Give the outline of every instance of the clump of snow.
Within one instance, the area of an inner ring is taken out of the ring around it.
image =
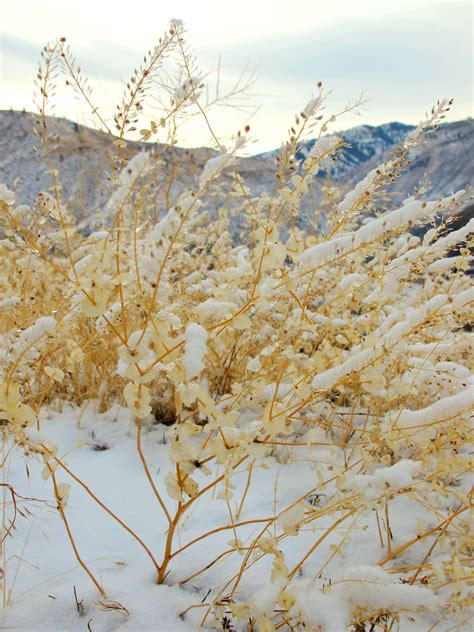
[[[187,327],[185,333],[185,350],[183,358],[183,363],[189,378],[198,377],[204,367],[204,358],[207,352],[207,347],[208,333],[206,329],[197,323],[190,323]]]
[[[449,420],[462,412],[467,410],[474,406],[474,385],[470,383],[470,387],[454,395],[442,398],[429,406],[419,410],[409,410],[405,409],[395,416],[393,423],[400,428],[414,426],[424,426],[444,420]],[[394,418],[393,412],[389,417]]]
[[[328,390],[339,380],[345,376],[365,366],[372,358],[375,354],[374,350],[370,349],[365,349],[358,352],[341,364],[325,371],[314,378],[311,385],[313,389],[319,391]]]
[[[21,302],[21,298],[16,296],[12,296],[12,297],[7,298],[0,301],[0,309],[8,309],[14,306],[19,304]]]
[[[379,167],[369,172],[365,178],[356,185],[351,191],[347,193],[343,200],[339,203],[338,207],[341,213],[345,213],[349,211],[354,204],[368,192],[369,192],[379,174]],[[389,162],[386,166],[386,170],[390,170],[392,165]]]
[[[13,350],[16,352],[20,352],[28,346],[32,344],[46,334],[51,331],[56,327],[56,320],[50,316],[44,316],[37,319],[35,323],[21,333],[17,341],[13,346]]]
[[[356,566],[348,569],[331,578],[331,582],[322,583],[325,580],[304,580],[297,583],[292,591],[296,601],[292,610],[306,622],[321,627],[324,632],[343,632],[351,623],[353,614],[359,609],[364,611],[377,613],[381,611],[398,612],[402,611],[415,612],[420,609],[428,609],[437,606],[437,599],[428,588],[399,583],[397,579],[378,567],[366,566]]]
[[[37,430],[36,428],[28,427],[26,430],[26,434],[29,441],[32,445],[38,446],[46,441],[46,435],[42,432]]]
[[[173,100],[176,102],[190,100],[188,101],[194,102],[200,95],[204,86],[202,82],[202,77],[198,75],[187,78],[181,85],[177,86],[173,94]]]
[[[431,201],[427,202],[408,197],[399,208],[384,214],[380,217],[369,221],[353,233],[340,235],[331,240],[320,243],[305,250],[299,257],[299,263],[305,267],[319,265],[336,256],[357,248],[375,240],[384,234],[431,215],[436,211],[448,206],[458,199],[464,194],[464,189],[439,201]],[[347,211],[355,201],[351,191],[348,199],[343,200],[341,210]]]
[[[319,110],[320,112],[325,101],[326,97],[322,90],[316,97],[311,98],[302,111],[302,113],[305,118],[309,118],[315,115]]]
[[[465,290],[457,294],[453,299],[452,304],[456,311],[461,312],[465,307],[471,314],[472,308],[472,304],[474,300],[474,287]]]
[[[385,468],[380,468],[376,470],[371,474],[355,475],[348,476],[345,483],[345,487],[364,493],[364,497],[368,500],[374,500],[378,498],[385,492],[395,492],[400,489],[410,486],[414,482],[414,478],[421,472],[421,462],[408,459],[403,459],[393,465]]]
[[[113,193],[107,202],[106,209],[109,213],[114,213],[126,203],[131,193],[135,181],[149,170],[152,165],[152,161],[151,157],[148,153],[143,151],[135,155],[122,170],[118,177],[120,185]]]
[[[224,167],[231,165],[234,161],[234,159],[231,155],[227,154],[222,154],[208,160],[205,165],[200,177],[199,182],[200,186],[204,185],[209,181],[217,177]]]
[[[440,259],[434,262],[428,266],[427,271],[439,273],[440,272],[444,272],[454,267],[461,265],[465,262],[467,265],[471,264],[474,260],[472,257],[468,258],[461,256],[454,257],[448,257]]]
[[[228,318],[231,314],[237,310],[237,306],[235,303],[228,301],[220,301],[212,299],[208,299],[196,307],[195,311],[199,316],[217,319],[221,319]]]
[[[104,230],[100,231],[96,231],[90,234],[88,238],[88,239],[92,241],[94,240],[101,241],[107,239],[110,235],[111,234],[107,231]]]
[[[12,205],[15,201],[15,193],[10,190],[5,184],[0,184],[0,200],[4,200],[7,204]]]
[[[315,142],[308,155],[308,157],[315,159],[320,159],[320,158],[333,152],[339,147],[343,144],[342,138],[336,135],[329,134],[324,136],[323,136]]]

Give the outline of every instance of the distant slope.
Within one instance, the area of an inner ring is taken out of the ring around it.
[[[422,181],[426,186],[427,193],[431,197],[437,197],[450,194],[468,185],[474,185],[474,119],[467,120],[443,125],[436,131],[429,134],[419,151],[415,154],[410,168],[397,180],[396,189],[405,193],[413,191],[414,187]],[[361,179],[365,173],[379,162],[378,156],[355,166],[344,180],[350,184]]]
[[[98,211],[108,198],[114,186],[106,179],[112,173],[113,159],[113,138],[106,134],[75,123],[63,118],[48,118],[49,134],[57,137],[56,147],[52,154],[54,166],[58,171],[63,190],[63,199],[80,220]],[[47,190],[51,185],[41,141],[35,134],[35,116],[28,112],[0,111],[0,181],[16,192],[18,202],[31,205],[39,191]],[[133,147],[129,142],[130,156],[142,150],[153,151],[164,163],[160,179],[156,183],[157,188],[165,181],[173,165],[176,172],[176,179],[188,187],[194,180],[191,176],[199,165],[203,165],[214,152],[206,148],[191,150],[175,147],[171,148],[162,144],[141,143]]]
[[[412,130],[413,126],[396,123],[389,123],[377,127],[366,125],[358,126],[342,132],[338,133],[348,145],[343,150],[340,158],[331,170],[330,174],[332,178],[338,181],[345,181],[357,166],[373,160],[382,161],[389,151],[402,141],[408,132]],[[316,141],[312,139],[302,143],[295,157],[298,162],[305,159]],[[275,158],[280,150],[274,150],[260,155],[259,157],[270,158]]]
[[[58,170],[64,188],[63,197],[80,220],[98,212],[107,199],[113,187],[103,175],[112,172],[112,140],[110,136],[64,119],[49,119],[51,132],[57,134],[57,148],[54,154],[54,165]],[[426,185],[428,196],[435,197],[448,194],[474,182],[474,121],[470,119],[444,125],[430,136],[414,158],[412,165],[396,182],[396,191],[407,196],[422,180]],[[0,111],[0,182],[15,190],[20,203],[31,204],[37,192],[51,186],[40,142],[34,133],[35,120],[32,114],[12,111]],[[394,122],[375,127],[367,125],[356,127],[341,133],[348,146],[344,148],[340,159],[325,175],[348,186],[362,179],[368,171],[382,161],[413,127]],[[160,188],[173,168],[176,181],[172,193],[193,186],[204,164],[214,153],[208,148],[188,149],[157,144],[141,143],[130,152],[153,151],[163,163],[154,185]],[[275,159],[279,149],[241,160],[238,169],[254,193],[274,190],[276,168]],[[315,140],[309,140],[301,145],[296,158],[300,161],[308,154]],[[302,208],[302,221],[311,214],[311,208]]]
[[[428,195],[435,196],[447,195],[465,186],[474,184],[474,120],[468,119],[463,121],[445,124],[428,135],[425,142],[415,155],[410,168],[397,180],[396,189],[406,194],[422,181],[426,184]],[[347,144],[340,158],[328,173],[322,173],[335,181],[352,184],[362,179],[368,171],[382,162],[389,152],[395,148],[414,127],[395,122],[377,126],[362,125],[339,133]],[[315,140],[310,140],[302,144],[296,155],[296,160],[304,160],[314,144]],[[259,159],[275,159],[278,150],[258,155]]]

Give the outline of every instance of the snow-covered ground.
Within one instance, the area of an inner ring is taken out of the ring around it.
[[[56,473],[58,483],[72,483],[65,511],[80,555],[107,593],[102,598],[77,562],[56,505],[51,478],[41,477],[45,464],[37,456],[26,460],[18,450],[9,460],[4,476],[19,495],[36,500],[18,500],[18,511],[12,536],[6,539],[7,572],[4,578],[11,602],[1,615],[1,630],[60,631],[185,631],[197,630],[209,604],[241,566],[242,552],[233,552],[184,585],[178,584],[228,549],[233,536],[231,529],[218,532],[190,547],[172,561],[165,585],[156,585],[153,565],[139,544],[109,516],[59,467]],[[90,407],[84,410],[70,408],[47,416],[41,423],[41,437],[58,445],[58,455],[85,484],[142,538],[160,560],[168,525],[145,476],[136,448],[136,432],[127,410],[118,407],[100,415]],[[399,615],[401,632],[453,629],[453,620],[437,623],[441,617],[434,598],[424,587],[404,586],[398,574],[385,575],[375,567],[388,551],[380,544],[374,511],[342,523],[317,548],[301,568],[299,595],[312,620],[319,620],[324,630],[344,632],[345,609],[348,603],[376,604],[380,608],[394,604],[425,604],[427,611]],[[269,518],[312,488],[318,489],[316,465],[332,461],[326,448],[302,448],[298,460],[283,464],[285,454],[256,461],[253,479],[240,520]],[[185,518],[173,548],[179,548],[204,532],[229,524],[228,504],[211,492],[203,496]],[[244,602],[249,597],[265,611],[279,585],[270,583],[272,556],[268,554],[245,571],[234,598]],[[170,468],[166,440],[167,428],[159,424],[143,432],[143,447],[157,488],[167,497],[163,477]],[[417,519],[432,520],[429,514],[403,496],[391,502],[392,548],[416,536]],[[291,569],[339,514],[314,520],[296,536],[289,536],[279,544]],[[425,540],[397,558],[400,566],[422,557],[430,545]],[[248,477],[245,466],[234,478],[234,503],[239,504]],[[239,527],[238,536],[244,546],[260,531],[262,522]],[[331,501],[331,484],[325,486],[324,496],[306,499],[316,507]],[[350,582],[351,578],[362,580],[356,587],[326,590],[330,583]],[[103,608],[116,601],[116,610]],[[242,629],[234,619],[231,629]],[[200,605],[182,615],[190,605]],[[213,625],[209,615],[205,625]]]

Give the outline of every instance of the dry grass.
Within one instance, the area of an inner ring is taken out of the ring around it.
[[[407,586],[425,586],[440,595],[449,610],[467,602],[466,586],[472,582],[472,544],[467,526],[472,497],[463,480],[470,466],[468,448],[472,347],[472,286],[466,273],[470,253],[465,247],[456,261],[444,257],[453,244],[465,244],[473,227],[441,239],[434,227],[420,240],[410,232],[415,224],[433,225],[435,213],[447,218],[467,200],[465,192],[437,201],[408,200],[405,206],[378,217],[377,208],[385,186],[401,172],[426,132],[441,121],[451,104],[443,100],[395,152],[341,201],[332,190],[326,235],[291,229],[289,238],[280,238],[295,217],[308,185],[323,163],[337,154],[343,141],[323,135],[340,116],[325,116],[323,87],[296,117],[279,159],[278,175],[272,195],[252,195],[239,175],[235,154],[248,142],[243,128],[224,151],[196,175],[194,188],[173,198],[171,181],[162,190],[166,212],[158,218],[149,177],[156,168],[153,155],[142,153],[129,162],[126,139],[143,140],[162,132],[173,138],[181,121],[198,114],[211,129],[210,101],[202,101],[202,76],[186,46],[182,26],[175,22],[131,77],[112,124],[103,120],[64,40],[45,47],[38,79],[39,108],[38,133],[50,162],[51,190],[41,194],[34,209],[18,207],[9,191],[0,189],[0,307],[0,411],[5,455],[12,441],[28,455],[41,454],[52,477],[57,504],[76,555],[100,591],[104,590],[81,559],[67,521],[67,485],[55,481],[61,471],[88,494],[146,550],[160,584],[182,551],[225,529],[235,538],[234,546],[182,581],[183,585],[238,549],[236,571],[213,601],[204,605],[203,624],[213,616],[224,625],[258,626],[259,631],[314,625],[305,616],[298,590],[299,572],[318,546],[341,525],[347,526],[340,541],[349,541],[358,516],[377,516],[378,536],[372,545],[380,550],[379,566],[403,578]],[[53,445],[37,442],[33,428],[40,430],[39,409],[65,401],[80,405],[97,398],[101,410],[124,400],[136,419],[136,449],[169,529],[159,557],[66,466]],[[114,163],[103,171],[104,185],[112,188],[103,229],[85,237],[63,203],[47,121],[49,96],[60,71],[86,101],[104,128],[116,131]],[[315,489],[302,489],[298,501],[273,515],[242,521],[240,517],[253,481],[255,463],[268,454],[286,462],[310,447],[326,446],[333,456],[332,476],[321,476]],[[154,484],[142,446],[142,426],[153,422],[153,414],[168,423],[171,469],[166,478],[169,498],[163,498]],[[184,545],[177,545],[175,535],[184,517],[201,497],[214,492],[228,505],[228,522]],[[272,581],[281,585],[277,602],[264,614],[236,597],[243,575],[261,556],[273,556]],[[419,525],[418,537],[393,548],[390,530],[391,503],[402,494],[432,512],[433,526]],[[324,517],[331,523],[293,567],[288,567],[279,544]],[[393,629],[399,613],[353,607],[354,629]],[[296,147],[309,135],[322,139],[299,170],[293,162]],[[239,204],[246,224],[237,246],[232,243],[229,204]],[[144,127],[147,98],[159,88],[162,112]],[[429,546],[426,554],[400,566],[399,556],[424,539]],[[231,483],[234,471],[247,467],[246,485],[240,498],[234,498]],[[240,526],[255,523],[258,536],[244,545],[238,539]],[[211,191],[220,193],[221,207],[208,211]],[[204,484],[201,474],[216,463],[221,469]],[[176,65],[175,80],[163,68],[165,58]],[[3,514],[3,535],[8,537],[8,507]],[[316,497],[331,489],[321,508]],[[219,178],[224,169],[232,178]]]

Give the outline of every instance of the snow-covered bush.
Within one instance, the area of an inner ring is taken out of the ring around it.
[[[198,546],[219,531],[229,531],[233,538],[225,555],[234,561],[234,573],[204,606],[203,624],[228,622],[228,629],[318,629],[340,631],[346,626],[383,625],[419,608],[458,608],[464,599],[472,553],[465,528],[471,497],[467,484],[469,417],[474,401],[472,374],[473,342],[470,323],[474,290],[466,271],[471,260],[465,245],[472,235],[474,220],[441,238],[433,217],[441,216],[445,225],[469,195],[461,190],[443,199],[429,200],[413,196],[381,213],[380,202],[385,186],[401,172],[426,133],[443,119],[451,103],[443,100],[394,153],[329,208],[323,233],[295,229],[292,222],[323,161],[336,156],[343,143],[336,135],[324,135],[337,117],[323,115],[326,95],[322,86],[297,117],[279,157],[274,194],[253,195],[240,175],[238,153],[248,140],[243,129],[226,149],[219,145],[195,179],[195,186],[172,197],[156,223],[147,203],[152,186],[153,154],[132,154],[127,138],[148,139],[200,107],[201,77],[190,64],[182,25],[176,20],[130,81],[114,120],[116,161],[102,176],[114,185],[97,230],[86,235],[63,204],[57,170],[51,170],[52,186],[33,209],[16,205],[14,192],[0,187],[0,415],[5,443],[13,441],[31,458],[44,458],[46,476],[51,476],[59,511],[67,527],[67,484],[57,482],[58,475],[83,488],[146,549],[161,584],[185,546],[176,543],[177,531],[190,510],[214,493],[228,517],[190,544]],[[40,410],[66,402],[79,405],[95,399],[101,411],[120,401],[132,413],[143,472],[161,506],[167,530],[163,542],[144,543],[69,468],[54,444],[42,441]],[[284,469],[305,458],[315,477],[310,488],[295,485],[294,501],[268,515],[242,515],[256,469],[277,459]],[[50,78],[60,69],[89,104],[91,96],[65,42],[46,46],[40,71],[40,135],[47,153],[52,152],[46,116]],[[166,55],[178,62],[177,80],[161,116],[139,131],[146,99]],[[168,425],[169,463],[164,475],[168,499],[156,487],[143,448],[150,427],[161,421]],[[369,565],[339,570],[338,563],[364,523],[374,530]],[[390,519],[401,503],[412,517],[408,540],[394,540]],[[267,588],[253,595],[245,589],[245,579],[260,559]],[[295,149],[309,133],[319,138],[302,166],[294,163]],[[231,203],[240,205],[244,228],[236,242],[228,210]],[[185,586],[191,577],[201,578],[217,559],[209,559],[205,565],[173,580]],[[329,536],[333,544],[327,558],[312,564]],[[454,260],[446,255],[454,245],[461,245],[461,254]],[[258,527],[251,537],[238,534],[251,523]],[[244,468],[246,476],[242,490],[233,482]],[[218,191],[222,202],[213,209],[209,195]],[[413,235],[413,226],[426,227],[423,238]],[[86,567],[100,591],[104,590]]]

